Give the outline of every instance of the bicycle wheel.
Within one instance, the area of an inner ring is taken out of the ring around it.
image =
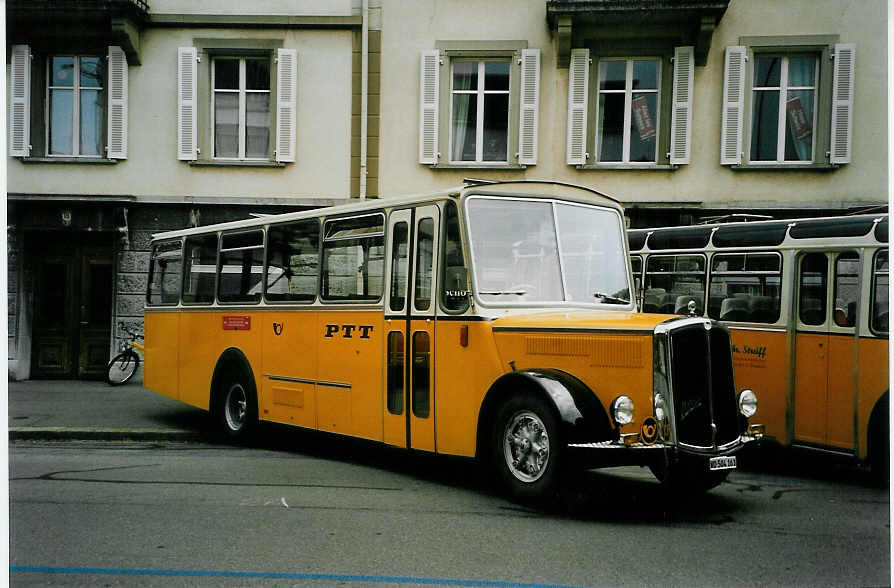
[[[107,383],[113,386],[126,383],[135,373],[139,365],[139,357],[133,351],[124,351],[115,356],[108,364],[106,379]]]

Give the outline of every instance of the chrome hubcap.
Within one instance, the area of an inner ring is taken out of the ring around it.
[[[506,463],[513,475],[521,481],[531,483],[539,479],[545,473],[549,460],[549,439],[544,425],[540,418],[534,413],[529,411],[523,411],[514,415],[506,427],[503,438],[503,446]]]
[[[229,428],[234,431],[240,430],[244,424],[246,415],[247,405],[247,401],[245,392],[241,384],[237,383],[231,386],[227,394],[227,398],[225,408],[225,417]]]

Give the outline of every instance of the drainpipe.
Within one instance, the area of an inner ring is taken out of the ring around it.
[[[361,80],[361,105],[360,138],[360,172],[359,183],[360,189],[359,198],[365,201],[367,190],[367,146],[368,120],[368,55],[369,49],[368,45],[369,29],[369,0],[362,0]]]

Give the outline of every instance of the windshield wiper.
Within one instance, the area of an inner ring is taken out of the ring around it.
[[[606,302],[618,304],[629,304],[630,302],[629,300],[607,294],[599,292],[595,292],[593,297],[600,298]]]
[[[520,291],[479,291],[478,293],[481,295],[526,295],[527,291],[522,290]]]

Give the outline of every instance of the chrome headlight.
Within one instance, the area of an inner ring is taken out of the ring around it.
[[[634,413],[634,405],[632,400],[626,395],[622,395],[615,398],[611,405],[611,411],[612,417],[616,425],[621,426],[628,424],[633,421]]]
[[[659,422],[663,422],[666,420],[667,414],[664,396],[660,393],[655,394],[653,401],[654,403],[654,413],[655,417]]]
[[[758,406],[757,398],[753,391],[749,389],[743,389],[738,396],[738,405],[740,413],[748,419],[756,413]]]

